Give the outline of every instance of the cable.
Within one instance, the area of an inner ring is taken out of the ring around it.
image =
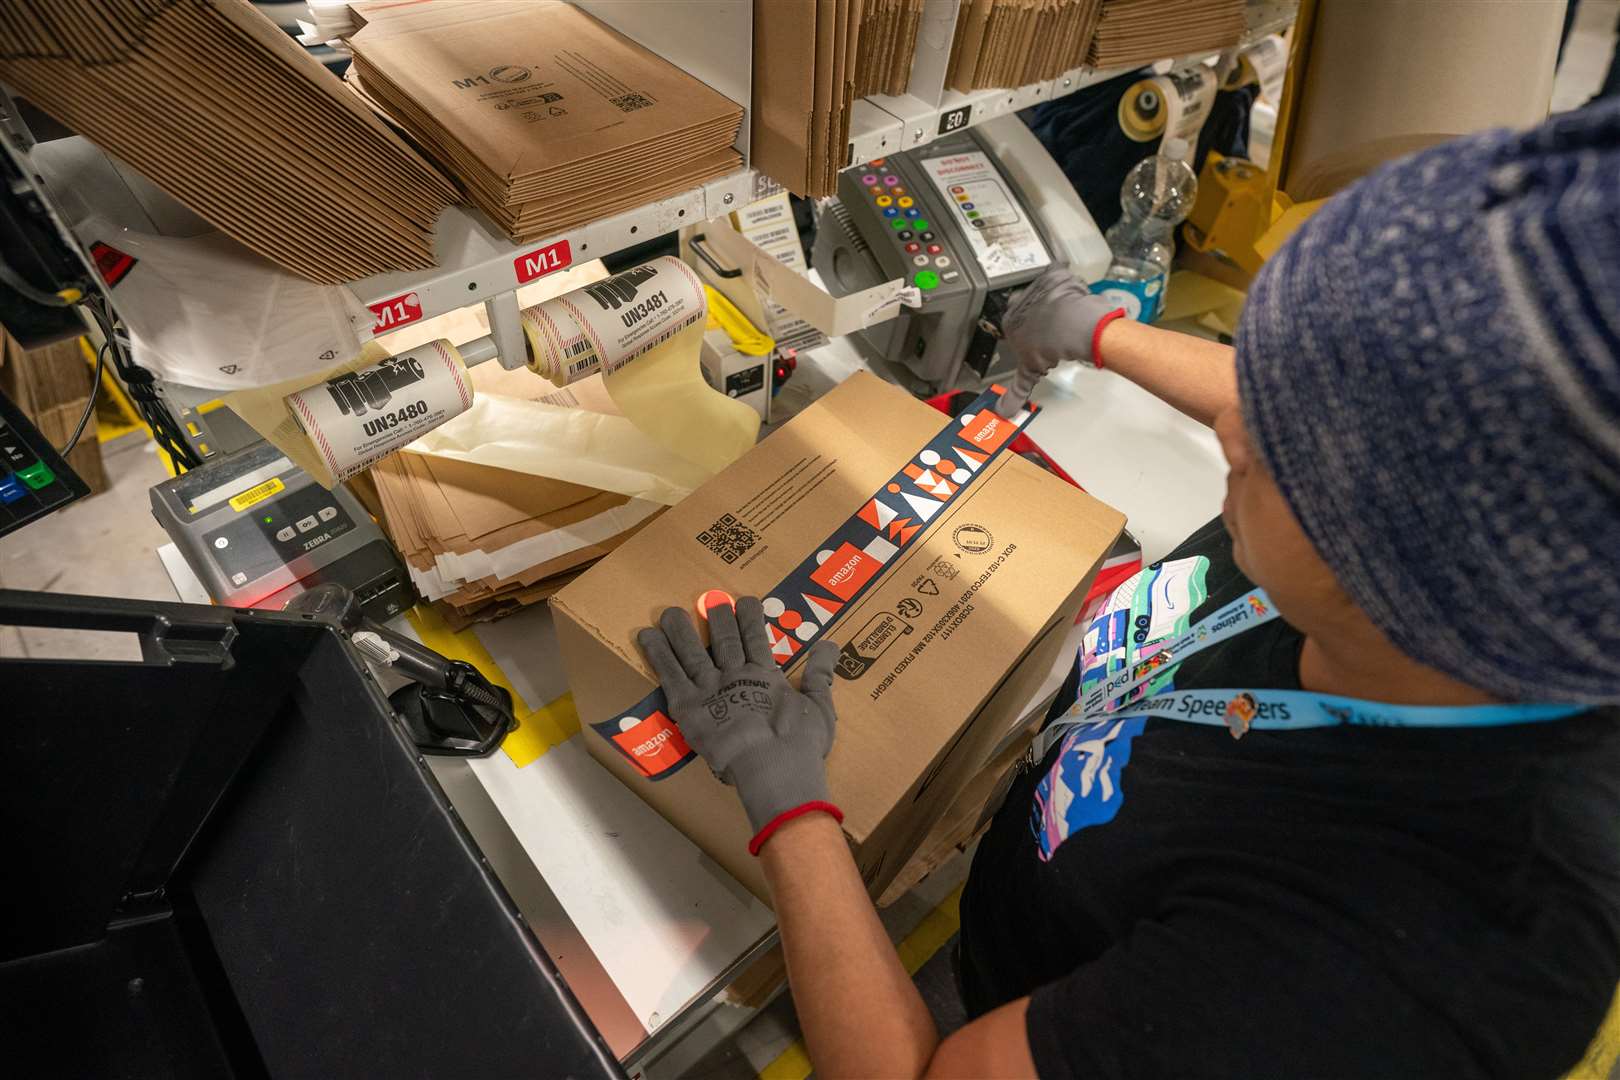
[[[109,353],[118,376],[128,392],[130,399],[150,429],[154,440],[170,457],[177,469],[182,471],[198,467],[202,463],[172,417],[157,391],[155,377],[128,356],[116,335],[113,315],[106,309],[104,299],[97,294],[85,299],[84,306],[91,312],[110,347]]]
[[[104,342],[98,352],[93,377],[92,391],[83,413],[65,446],[58,451],[64,459],[75,448],[95,410],[103,375],[104,363],[110,342]]]
[[[50,307],[71,307],[82,296],[77,289],[71,290],[75,295],[71,298],[42,290],[31,284],[2,258],[0,258],[0,281],[33,303]]]

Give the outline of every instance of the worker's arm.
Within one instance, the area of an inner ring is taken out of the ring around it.
[[[1153,327],[1127,318],[1116,318],[1104,326],[1097,338],[1103,370],[1121,375],[1197,421],[1212,426],[1217,415],[1238,401],[1233,347],[1203,338]]]
[[[735,787],[755,834],[749,851],[760,855],[775,904],[794,998],[816,1072],[826,1077],[1034,1076],[1024,1023],[1027,999],[1001,1008],[940,1042],[932,1019],[881,926],[840,828],[841,812],[829,799],[824,763],[837,723],[830,698],[837,648],[824,640],[809,648],[799,689],[793,688],[772,657],[760,600],[744,596],[733,609],[723,604],[707,608],[711,645],[706,649],[684,610],[666,609],[657,628],[643,629],[637,639],[659,679],[671,714],[686,739],[723,781]]]
[[[1067,359],[1120,374],[1197,421],[1212,425],[1215,417],[1236,401],[1234,349],[1202,338],[1151,327],[1124,317],[1115,304],[1091,293],[1064,268],[1047,271],[1014,299],[1003,319],[1004,347],[1013,354],[1017,368],[1004,402],[1004,411],[1021,408],[1028,393],[1044,374]]]
[[[1011,1077],[1036,1075],[1024,1028],[1028,998],[1019,999],[968,1025],[941,1042],[930,1013],[889,940],[865,890],[838,823],[824,813],[800,817],[780,828],[760,850],[779,925],[795,1007],[816,1075],[828,1077]]]

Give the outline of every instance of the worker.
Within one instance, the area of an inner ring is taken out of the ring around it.
[[[1208,596],[1190,617],[1221,640],[1156,671],[1174,684],[1142,702],[1173,702],[1200,688],[1224,691],[1238,712],[1215,727],[1119,706],[1074,717],[1078,676],[1071,676],[1052,714],[1064,725],[1048,751],[1018,775],[975,854],[961,904],[959,975],[970,1021],[943,1040],[884,933],[841,834],[821,763],[835,737],[831,646],[812,647],[796,691],[772,661],[757,600],[709,611],[710,651],[678,608],[639,638],[686,739],[742,797],[778,918],[796,1010],[818,1076],[1184,1076],[1561,1077],[1591,1044],[1620,983],[1620,428],[1620,101],[1561,116],[1527,133],[1491,132],[1456,140],[1387,166],[1330,200],[1265,266],[1252,285],[1233,349],[1120,319],[1066,275],[1054,274],[1011,305],[1006,338],[1024,363],[1075,359],[1131,380],[1215,430],[1230,467],[1223,513],[1169,556]],[[1237,603],[1254,629],[1211,627],[1210,615]],[[714,720],[704,703],[725,694],[746,704]],[[1369,715],[1388,727],[1340,723]]]

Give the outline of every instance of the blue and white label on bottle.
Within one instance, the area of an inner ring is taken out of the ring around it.
[[[1139,322],[1148,323],[1155,322],[1161,310],[1167,276],[1161,273],[1147,279],[1134,281],[1122,281],[1114,279],[1105,279],[1096,283],[1092,288],[1092,292],[1123,308],[1127,316]]]

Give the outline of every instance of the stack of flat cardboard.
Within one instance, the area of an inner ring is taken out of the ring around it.
[[[571,5],[553,0],[450,0],[404,5],[386,2],[354,5],[357,18],[365,23],[349,40],[362,90],[463,184],[473,201],[517,242],[535,239],[686,190],[742,167],[734,147],[743,108]]]
[[[750,149],[751,164],[794,193],[806,197],[834,194],[838,170],[847,165],[851,111],[863,88],[875,87],[878,80],[866,63],[868,53],[877,54],[883,18],[868,22],[865,10],[880,0],[753,0],[753,72]],[[888,65],[898,52],[914,51],[896,39],[882,64]],[[903,58],[908,78],[910,57]]]
[[[916,39],[924,8],[924,0],[864,0],[859,29],[854,97],[876,94],[900,95],[906,92],[915,53]]]
[[[1240,44],[1246,28],[1246,0],[1103,0],[1087,62],[1097,68],[1125,67]]]
[[[446,620],[456,628],[500,616],[546,598],[657,516],[660,505],[578,484],[447,458],[402,451],[371,467],[384,528],[405,562],[420,595],[439,603]],[[523,368],[508,372],[488,363],[472,371],[479,393],[529,398],[596,411],[613,409],[599,378],[556,391]]]
[[[457,627],[498,617],[550,596],[589,565],[622,543],[653,515],[623,524],[640,510],[630,497],[477,464],[406,452],[390,456],[372,469],[388,535],[406,562],[419,593],[439,603],[448,622]]]
[[[964,92],[989,88],[1016,87],[1051,79],[1084,63],[1101,0],[965,0],[959,10],[946,85]]]
[[[90,402],[94,387],[93,372],[80,339],[74,338],[37,349],[24,350],[16,340],[0,332],[0,391],[28,416],[41,435],[56,449],[66,444]],[[106,490],[108,484],[93,416],[73,451],[64,458],[94,494]]]
[[[432,231],[440,210],[458,198],[453,186],[356,100],[329,71],[244,0],[196,0],[163,4],[145,0],[17,0],[0,6],[0,78],[41,108],[138,170],[221,231],[291,272],[321,283],[338,283],[377,272],[433,266]]]

